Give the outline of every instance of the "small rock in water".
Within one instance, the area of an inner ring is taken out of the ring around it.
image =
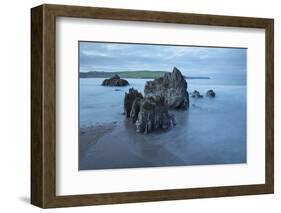
[[[194,90],[191,96],[193,98],[203,98],[203,94],[202,96],[199,92],[200,91]]]
[[[122,91],[119,89],[114,89],[114,91]]]
[[[208,97],[215,97],[216,96],[215,92],[211,89],[212,90],[208,90],[206,94]]]
[[[125,86],[129,85],[129,82],[127,80],[123,79],[121,79],[117,74],[112,77],[108,79],[106,79],[102,82],[102,86]]]

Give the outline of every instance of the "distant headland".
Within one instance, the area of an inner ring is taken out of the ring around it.
[[[120,76],[120,78],[126,78],[145,79],[152,79],[162,77],[167,73],[169,72],[165,71],[155,71],[143,70],[139,70],[137,71],[130,71],[110,72],[98,71],[80,72],[80,75],[79,73],[80,78],[109,78],[116,75]],[[184,77],[184,78],[189,79],[210,79],[209,77],[185,76]]]

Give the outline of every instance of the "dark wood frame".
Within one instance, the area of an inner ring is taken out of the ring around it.
[[[37,206],[44,208],[74,206],[106,204],[139,202],[169,200],[213,197],[274,193],[274,19],[208,15],[132,10],[120,9],[101,8],[55,5],[42,5],[31,9],[31,203]],[[257,28],[265,29],[266,39],[266,55],[265,59],[266,63],[266,135],[265,139],[266,145],[266,163],[265,172],[266,170],[265,184],[251,185],[211,187],[203,188],[162,190],[133,192],[111,193],[83,195],[56,196],[56,189],[56,80],[56,17],[69,17],[103,19],[168,23],[222,26]]]

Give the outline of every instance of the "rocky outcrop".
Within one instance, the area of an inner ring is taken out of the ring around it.
[[[131,108],[130,116],[129,116],[132,122],[135,123],[137,121],[140,110],[141,100],[142,102],[142,97],[136,97],[134,101]]]
[[[200,91],[194,90],[191,96],[193,98],[203,98],[203,94],[202,96],[199,92]]]
[[[167,103],[168,107],[172,109],[187,109],[189,106],[189,96],[187,90],[187,83],[180,71],[175,67],[174,66],[173,72],[169,73],[167,73],[162,77],[154,79],[156,80],[146,82],[144,90],[144,96],[147,97],[154,97],[156,96],[163,97]]]
[[[187,90],[187,83],[180,71],[175,67],[171,73],[167,73],[162,77],[154,79],[156,80],[146,82],[144,90],[144,97],[136,90],[132,88],[129,89],[129,93],[125,93],[124,104],[124,111],[126,115],[136,126],[137,132],[144,133],[148,133],[158,129],[163,130],[168,129],[176,125],[175,119],[173,115],[168,112],[169,109],[187,109],[189,106],[189,96]]]
[[[130,119],[136,126],[136,131],[142,133],[148,133],[154,130],[159,129],[167,129],[172,127],[176,124],[175,121],[174,116],[168,113],[168,105],[164,97],[157,96],[145,97],[143,98],[142,94],[136,90],[130,87],[129,93],[125,93],[124,104],[124,111],[128,119]]]
[[[175,121],[174,116],[168,113],[168,107],[167,103],[164,98],[165,97],[155,96],[153,97],[146,97],[140,100],[140,103],[138,117],[136,121],[136,126],[137,132],[144,133],[148,133],[158,129],[167,129],[172,127],[175,125]]]
[[[108,79],[106,79],[102,82],[102,86],[125,86],[129,85],[129,82],[127,80],[123,79],[121,79],[117,74],[112,77]]]
[[[130,118],[130,116],[134,102],[137,98],[142,99],[143,97],[143,95],[139,92],[133,88],[130,88],[129,91],[129,93],[125,93],[124,102],[124,112],[127,118]],[[134,107],[136,107],[135,105]]]
[[[212,90],[208,90],[206,94],[208,97],[215,97],[216,95],[216,93],[211,89]]]

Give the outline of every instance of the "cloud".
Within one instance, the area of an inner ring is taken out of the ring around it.
[[[163,70],[170,71],[175,66],[182,70],[185,75],[210,75],[210,73],[221,75],[229,74],[230,73],[234,74],[236,73],[246,75],[246,61],[247,49],[239,48],[228,48],[206,47],[182,46],[160,45],[136,44],[91,42],[80,42],[80,72],[91,71],[108,71],[153,70]]]

